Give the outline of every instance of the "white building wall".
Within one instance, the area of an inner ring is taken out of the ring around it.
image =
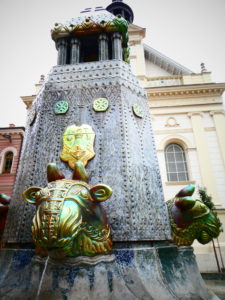
[[[169,76],[172,75],[158,66],[152,63],[152,62],[148,60],[144,61],[146,62],[146,76],[149,77],[158,77],[165,76]]]
[[[222,109],[222,101],[218,91],[215,90],[218,84],[208,87],[211,82],[210,73],[188,74],[178,75],[174,76],[149,60],[152,56],[146,60],[143,66],[143,49],[141,49],[141,43],[144,35],[134,33],[132,37],[131,56],[131,66],[134,73],[138,76],[141,86],[147,89],[149,102],[151,109],[152,122],[157,152],[164,192],[165,200],[172,198],[187,184],[192,183],[196,186],[196,191],[199,187],[203,187],[202,173],[207,169],[203,164],[200,169],[199,157],[206,155],[203,147],[196,148],[196,135],[201,129],[195,128],[195,135],[194,137],[193,128],[192,115],[197,114],[201,115],[202,119],[203,129],[207,142],[209,154],[208,161],[212,164],[213,180],[215,177],[215,187],[222,205],[220,210],[218,210],[218,215],[222,223],[225,224],[225,197],[223,198],[225,194],[225,167],[223,163],[218,141],[214,120],[215,116],[210,114],[210,112]],[[188,168],[190,178],[188,182],[168,182],[167,178],[164,149],[169,140],[172,142],[177,142],[184,146]],[[205,272],[212,271],[217,271],[217,268],[213,251],[212,244],[202,245],[195,241],[194,246],[197,259],[201,271]],[[220,235],[219,239],[221,248],[224,256],[225,246],[225,232]],[[199,199],[197,191],[194,196]],[[169,63],[165,57],[165,63]],[[205,89],[201,88],[205,83]],[[172,70],[172,68],[167,69]]]
[[[214,174],[213,174],[215,179],[217,190],[217,191],[219,198],[219,203],[223,206],[221,207],[225,207],[225,196],[224,198],[225,192],[225,170],[223,162],[221,155],[216,133],[215,131],[205,131],[207,139],[208,147],[212,163],[212,166]]]
[[[202,186],[202,182],[201,178],[200,169],[198,158],[198,154],[196,149],[195,147],[192,151],[191,149],[187,152],[187,156],[189,163],[189,174],[191,177],[189,178],[197,183],[195,183],[196,187],[197,188]]]
[[[203,114],[203,119],[204,127],[207,128],[214,128],[214,123],[212,117],[213,116],[210,116],[209,112],[207,112]]]

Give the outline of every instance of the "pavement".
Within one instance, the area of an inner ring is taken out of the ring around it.
[[[208,289],[209,289],[215,293],[221,300],[225,300],[225,273],[203,273],[201,274],[206,285]]]

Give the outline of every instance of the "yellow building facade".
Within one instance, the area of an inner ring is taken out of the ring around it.
[[[167,200],[175,196],[179,190],[190,183],[196,186],[195,196],[198,197],[198,187],[205,187],[211,196],[216,207],[218,216],[223,224],[225,223],[225,114],[222,95],[225,89],[225,83],[214,83],[211,79],[211,73],[206,71],[203,64],[201,73],[194,73],[144,43],[145,29],[132,24],[129,31],[131,52],[131,64],[133,71],[139,79],[141,86],[146,89],[150,110],[162,180],[165,198]],[[199,266],[202,272],[214,271],[218,270],[212,243],[203,246],[195,241],[194,246]],[[225,262],[225,232],[222,232],[218,240],[214,240],[218,256],[220,267],[223,267],[222,258]]]

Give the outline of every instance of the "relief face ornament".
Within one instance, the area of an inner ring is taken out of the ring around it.
[[[144,113],[142,108],[139,104],[135,104],[132,106],[133,110],[134,113],[137,117],[142,118],[144,117]]]
[[[83,163],[85,167],[86,166],[89,160],[93,158],[95,156],[94,147],[95,134],[91,127],[91,126],[83,124],[83,125],[79,127],[75,125],[69,126],[65,131],[63,135],[63,149],[61,155],[60,153],[60,157],[64,162],[68,162],[70,168],[74,169],[75,162],[79,161]]]
[[[56,102],[56,103],[54,107],[54,110],[55,114],[64,114],[68,111],[69,105],[67,101],[60,101]]]
[[[107,110],[109,106],[109,101],[105,98],[98,98],[94,100],[93,105],[93,109],[97,112],[103,112]]]

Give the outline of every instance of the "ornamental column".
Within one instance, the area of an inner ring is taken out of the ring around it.
[[[212,164],[206,138],[202,120],[202,114],[199,112],[194,112],[188,114],[191,120],[194,135],[197,151],[200,168],[201,177],[203,186],[207,188],[207,192],[211,195],[216,206],[217,205],[221,205],[218,196],[214,177],[213,172]]]
[[[75,64],[80,62],[80,42],[78,38],[72,38],[70,42],[71,44],[71,49],[70,64]]]
[[[112,38],[112,53],[113,59],[121,60],[123,59],[122,50],[122,37],[120,33],[116,32],[117,33],[113,33]]]
[[[108,39],[107,35],[103,33],[104,34],[100,34],[99,39],[99,61],[108,60],[109,58],[108,43]]]
[[[56,47],[58,51],[58,55],[57,64],[60,65],[64,65],[66,64],[67,54],[67,40],[65,38],[61,38],[56,41]]]
[[[216,130],[216,132],[220,149],[220,153],[221,152],[224,164],[225,167],[225,113],[223,110],[219,110],[217,111],[211,111],[210,114],[213,118]]]

